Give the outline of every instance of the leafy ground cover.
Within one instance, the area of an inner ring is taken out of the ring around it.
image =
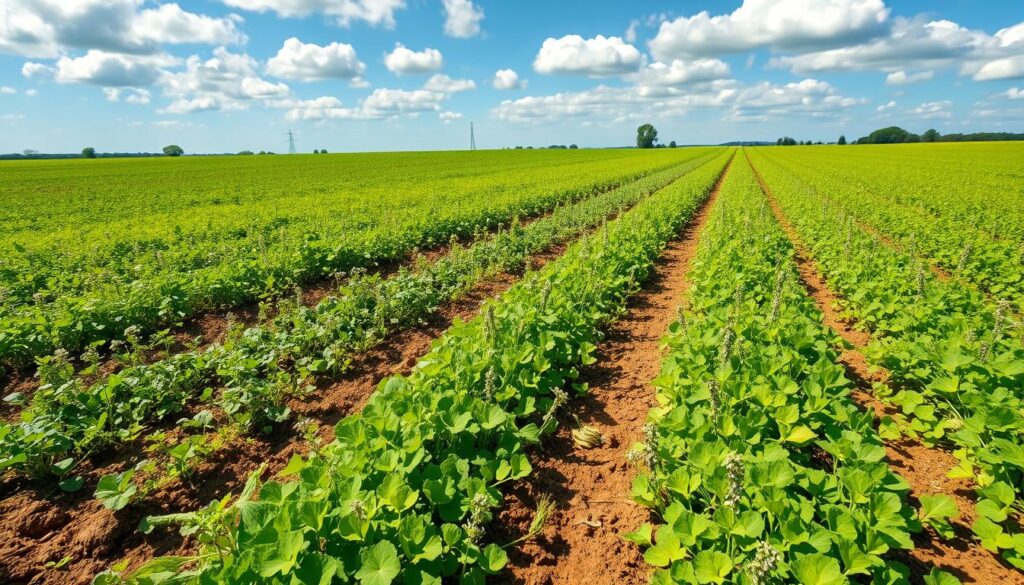
[[[1007,211],[999,216],[1003,231],[987,230],[979,225],[985,215],[974,211],[983,209],[987,212],[1000,208],[997,202],[1024,187],[1014,178],[1003,176],[1004,183],[992,185],[993,177],[976,176],[986,165],[967,173],[959,170],[955,173],[932,173],[934,164],[911,167],[898,174],[887,175],[865,167],[876,161],[854,159],[842,165],[830,166],[810,153],[791,155],[784,148],[759,153],[794,175],[822,201],[833,207],[841,208],[858,221],[871,226],[898,244],[911,255],[917,255],[999,299],[1005,299],[1019,306],[1024,300],[1024,228],[1024,218],[1018,209]],[[956,213],[966,202],[970,204],[960,213]]]
[[[1024,331],[1020,318],[1022,216],[1018,144],[773,148],[636,151],[402,154],[169,161],[27,161],[1,186],[0,257],[0,364],[37,366],[38,385],[16,376],[28,395],[11,395],[0,428],[0,468],[5,520],[0,581],[82,582],[120,558],[96,583],[466,583],[559,580],[598,573],[634,585],[652,574],[655,583],[954,584],[958,578],[1013,581],[1024,562]],[[230,326],[209,345],[172,343],[167,331],[188,316],[252,301],[260,316]],[[629,405],[602,419],[587,409],[603,394]],[[644,339],[607,340],[633,319],[644,319]],[[675,293],[651,301],[666,266],[673,266]],[[333,280],[334,291],[303,294],[297,285]],[[922,453],[936,454],[925,472],[905,462]],[[661,349],[654,337],[673,320]],[[845,348],[834,330],[859,341]],[[361,370],[378,353],[386,362]]]
[[[918,258],[884,245],[875,235],[859,230],[844,210],[824,203],[800,180],[755,152],[750,157],[801,238],[805,242],[832,289],[839,294],[845,314],[873,334],[867,357],[890,373],[890,384],[876,386],[875,393],[899,407],[901,415],[883,426],[882,434],[893,437],[906,432],[929,444],[945,446],[954,453],[960,463],[949,474],[968,479],[976,486],[978,518],[972,528],[984,548],[1000,553],[1017,568],[1024,567],[1024,539],[1018,528],[1024,458],[1019,458],[1024,444],[1024,421],[1022,395],[1024,388],[1024,348],[1007,302],[993,306],[981,294],[954,281],[942,281],[930,274]]]
[[[659,514],[655,527],[647,523],[628,537],[645,548],[645,560],[658,568],[653,583],[845,583],[865,576],[877,582],[901,582],[907,569],[885,558],[890,550],[912,548],[911,533],[919,527],[916,513],[906,501],[907,484],[887,466],[882,440],[872,427],[873,414],[861,412],[848,396],[851,385],[838,361],[836,335],[822,326],[820,314],[799,283],[791,245],[769,211],[749,165],[741,155],[723,185],[718,206],[701,241],[690,277],[693,286],[678,320],[670,326],[663,371],[655,381],[658,404],[650,413],[646,439],[629,454],[643,472],[634,480],[633,497]],[[937,495],[927,511],[940,517],[947,500]]]
[[[422,320],[441,303],[497,271],[515,269],[527,257],[594,226],[616,212],[630,206],[706,163],[711,157],[702,157],[593,197],[557,209],[552,215],[523,227],[517,226],[466,248],[457,247],[436,262],[384,279],[376,275],[357,277],[311,309],[297,302],[285,304],[271,322],[230,332],[225,343],[177,354],[158,362],[133,365],[92,383],[95,363],[76,374],[68,363],[44,360],[44,385],[35,393],[19,424],[0,426],[0,469],[15,469],[39,478],[69,476],[79,456],[138,437],[148,423],[182,411],[188,403],[210,403],[227,413],[243,430],[266,429],[290,416],[284,400],[308,391],[313,377],[344,372],[352,355],[382,340],[390,330]]]
[[[227,498],[197,512],[147,520],[143,529],[173,522],[200,536],[203,548],[197,557],[155,559],[129,578],[138,583],[157,573],[176,572],[184,582],[228,581],[327,582],[335,577],[382,585],[394,582],[439,583],[443,576],[476,583],[503,567],[507,557],[499,543],[487,542],[486,527],[501,500],[500,485],[530,473],[530,462],[523,449],[552,430],[554,410],[564,405],[569,393],[586,389],[572,386],[580,366],[590,361],[601,327],[620,312],[626,298],[649,273],[661,249],[694,212],[727,162],[725,154],[637,205],[594,236],[571,247],[563,256],[484,307],[478,319],[454,325],[420,361],[411,375],[384,380],[362,412],[337,424],[334,441],[288,466],[283,483],[254,481],[238,499]],[[119,582],[120,576],[101,576],[99,583]]]
[[[5,205],[0,224],[0,366],[21,368],[58,349],[75,352],[127,336],[126,331],[147,336],[201,312],[256,301],[332,275],[402,258],[415,248],[446,242],[452,235],[466,237],[519,216],[527,216],[626,183],[679,162],[706,154],[698,148],[637,155],[634,151],[594,150],[544,156],[508,152],[258,157],[129,161],[38,161],[6,169],[0,196]]]

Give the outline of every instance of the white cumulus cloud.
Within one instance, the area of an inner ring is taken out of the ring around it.
[[[32,62],[25,62],[22,67],[21,72],[24,77],[31,79],[42,79],[52,77],[55,73],[55,68],[42,63]]]
[[[905,70],[898,70],[886,76],[885,84],[891,86],[907,85],[930,80],[934,78],[934,72],[930,70],[922,71],[908,74]]]
[[[59,83],[80,83],[111,87],[143,87],[151,85],[158,79],[164,67],[173,65],[179,61],[170,55],[133,55],[117,53],[109,53],[98,50],[90,50],[83,56],[74,58],[68,57],[61,57],[56,64],[55,80]]]
[[[458,38],[469,38],[480,34],[480,22],[484,17],[484,11],[469,0],[443,0],[443,7],[446,18],[444,28],[446,35]]]
[[[409,49],[400,43],[396,43],[395,49],[390,53],[386,54],[384,61],[387,69],[398,75],[419,74],[439,70],[443,64],[443,57],[440,51],[430,48],[417,52]]]
[[[958,69],[961,75],[968,75],[979,81],[1006,79],[1024,77],[1024,23],[1003,29],[992,35],[980,30],[969,29],[949,20],[927,20],[920,18],[896,18],[885,36],[862,43],[821,51],[775,57],[769,64],[773,66],[786,67],[797,73],[809,73],[826,71],[861,71],[876,70],[897,74],[891,78],[898,83],[901,78],[900,72],[909,68],[931,70],[946,67]]]
[[[781,85],[764,82],[744,86],[732,79],[722,79],[679,87],[614,87],[602,86],[578,92],[566,92],[543,96],[530,96],[502,102],[491,111],[497,119],[519,125],[551,124],[581,118],[585,124],[592,119],[602,124],[629,123],[681,115],[695,109],[723,112],[727,121],[757,121],[798,116],[829,118],[853,107],[865,105],[867,100],[839,95],[829,83],[812,79]]]
[[[996,59],[983,64],[973,76],[973,80],[982,81],[1001,80],[1005,79],[1024,78],[1024,54],[1015,56]]]
[[[222,0],[228,6],[256,12],[273,12],[283,17],[300,18],[321,14],[330,17],[340,25],[347,26],[356,21],[362,21],[375,26],[395,27],[395,12],[405,8],[405,0]]]
[[[278,53],[267,62],[266,71],[269,75],[286,79],[309,81],[328,79],[338,79],[359,80],[365,71],[365,64],[358,59],[356,52],[351,45],[335,42],[325,46],[304,43],[293,36],[285,41]]]
[[[947,110],[953,105],[951,101],[945,100],[939,101],[925,102],[914,108],[906,110],[906,114],[924,119],[945,119],[952,118],[952,113]]]
[[[135,105],[144,105],[150,103],[151,99],[151,94],[147,89],[131,88],[104,88],[103,90],[107,100],[113,102],[122,102]]]
[[[534,61],[534,68],[538,73],[553,74],[583,75],[594,77],[621,75],[637,71],[643,65],[643,56],[635,47],[627,43],[620,37],[606,37],[599,35],[591,39],[585,39],[578,35],[567,35],[558,39],[552,38],[546,39]]]
[[[476,88],[475,82],[467,79],[454,79],[444,74],[434,74],[426,83],[423,89],[429,91],[450,94],[472,90]]]
[[[634,78],[637,84],[645,86],[657,86],[668,87],[727,78],[731,72],[728,64],[718,59],[704,58],[684,61],[677,59],[669,63],[655,62],[642,69]]]
[[[885,104],[881,105],[876,108],[876,112],[883,112],[894,108],[898,105],[895,101],[890,101]]]
[[[425,112],[441,112],[445,94],[422,89],[409,91],[383,88],[376,90],[356,107],[346,107],[338,98],[325,96],[311,100],[298,101],[294,100],[283,100],[276,105],[289,109],[285,116],[289,121],[308,120],[350,120],[383,119],[405,116],[415,116]]]
[[[501,69],[496,72],[492,81],[492,85],[495,89],[502,90],[525,89],[527,85],[527,80],[521,80],[517,72],[511,69]]]
[[[146,9],[144,0],[0,0],[0,51],[36,58],[55,58],[70,50],[94,50],[139,54],[160,52],[162,44],[203,44],[220,45],[245,43],[246,38],[238,27],[239,17],[217,18],[185,11],[176,3],[162,4]]]
[[[283,98],[289,94],[289,87],[283,83],[276,83],[260,78],[258,71],[258,62],[249,55],[233,53],[222,47],[215,50],[212,58],[203,60],[197,56],[188,57],[184,71],[162,73],[159,82],[165,95],[175,99],[170,105],[162,109],[162,113],[181,114],[213,110],[228,111],[246,109],[255,101]]]
[[[840,46],[882,34],[889,11],[881,0],[744,0],[741,6],[729,14],[712,16],[706,11],[662,23],[656,36],[650,43],[650,49],[657,59],[664,61],[691,56],[706,56],[733,53],[764,47],[787,50]]]

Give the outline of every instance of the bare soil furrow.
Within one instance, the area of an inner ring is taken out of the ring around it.
[[[654,392],[650,382],[660,372],[662,355],[660,341],[677,315],[676,309],[689,285],[687,270],[696,252],[698,239],[713,207],[728,166],[708,197],[678,239],[668,245],[657,262],[653,277],[629,301],[626,313],[612,325],[604,341],[598,347],[597,362],[582,371],[582,380],[590,385],[589,394],[570,403],[571,409],[581,423],[599,429],[605,444],[592,450],[575,446],[570,435],[575,421],[563,420],[559,430],[533,458],[534,473],[511,490],[495,527],[497,541],[511,541],[526,532],[539,498],[548,495],[558,504],[548,524],[539,536],[509,551],[509,568],[497,581],[528,585],[578,583],[619,585],[647,583],[649,571],[638,548],[620,537],[649,519],[649,511],[631,500],[632,473],[626,462],[626,454],[632,443],[641,440],[647,412],[654,402]]]

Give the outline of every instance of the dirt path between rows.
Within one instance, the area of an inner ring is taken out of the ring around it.
[[[649,519],[649,511],[631,501],[632,473],[626,462],[626,453],[633,443],[642,439],[642,428],[655,396],[650,381],[660,373],[662,352],[660,344],[689,285],[687,274],[701,234],[728,170],[728,165],[701,207],[677,239],[668,245],[658,260],[652,278],[629,301],[626,314],[616,321],[598,348],[596,363],[583,369],[582,380],[591,386],[588,395],[569,404],[582,423],[599,429],[605,440],[604,446],[592,449],[577,448],[570,437],[572,422],[564,419],[556,435],[546,440],[543,450],[535,454],[533,462],[534,473],[510,491],[496,529],[498,541],[510,541],[524,533],[532,518],[538,497],[548,494],[558,505],[540,536],[509,551],[509,569],[496,581],[527,585],[585,583],[589,585],[625,585],[647,583],[649,571],[638,548],[620,537]]]
[[[949,479],[946,473],[957,464],[956,458],[947,451],[929,447],[911,438],[885,442],[889,465],[910,484],[910,493],[913,504],[922,495],[945,494],[954,499],[960,511],[959,517],[952,519],[956,538],[946,541],[929,529],[914,536],[915,550],[898,552],[892,556],[910,567],[913,582],[920,583],[933,566],[949,572],[965,583],[1024,583],[1024,576],[981,547],[974,539],[970,527],[976,518],[974,495],[971,483],[964,479]],[[894,412],[892,407],[883,403],[872,394],[872,383],[887,381],[886,372],[870,367],[863,352],[871,338],[869,333],[853,329],[852,323],[843,320],[836,309],[838,297],[829,289],[821,272],[755,167],[750,164],[773,213],[796,250],[796,260],[802,283],[823,314],[823,323],[842,337],[850,345],[841,352],[840,360],[855,387],[852,397],[863,408],[872,410],[877,418]]]

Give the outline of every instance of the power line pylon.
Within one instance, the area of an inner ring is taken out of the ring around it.
[[[477,150],[475,139],[474,126],[473,122],[469,125],[471,126],[470,145],[470,150],[473,151]]]
[[[289,130],[286,134],[289,140],[289,154],[297,154],[297,151],[295,143],[294,135],[293,131]]]

